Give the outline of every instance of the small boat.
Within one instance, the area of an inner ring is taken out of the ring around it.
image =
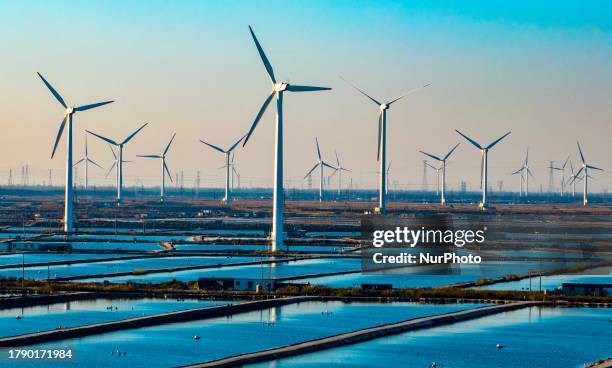
[[[193,338],[195,340],[200,340],[201,339],[200,336],[196,335],[194,335]]]
[[[496,348],[499,349],[500,349],[504,348],[504,346],[498,343],[497,345],[496,343]]]
[[[17,315],[16,318],[17,320],[21,320],[23,318],[19,315]]]

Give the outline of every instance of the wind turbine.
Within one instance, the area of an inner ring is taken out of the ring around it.
[[[108,144],[108,146],[114,158],[113,164],[110,167],[105,176],[105,179],[108,178],[108,177],[112,171],[117,165],[117,156],[115,153],[112,145]],[[131,163],[134,161],[124,160],[123,159],[123,163]]]
[[[561,178],[561,185],[560,194],[563,198],[564,194],[564,188],[566,184],[565,179],[565,169],[569,160],[569,155],[560,169],[562,175]]]
[[[52,94],[65,110],[65,115],[60,125],[55,141],[51,157],[53,158],[67,121],[68,125],[67,134],[66,169],[65,196],[64,223],[64,231],[69,232],[73,230],[73,175],[72,171],[73,165],[72,158],[73,154],[72,149],[72,139],[73,117],[76,112],[81,112],[115,102],[113,100],[79,106],[69,106],[62,97],[40,73],[37,73]]]
[[[145,123],[139,128],[122,141],[119,143],[111,139],[95,133],[88,130],[86,132],[108,143],[113,146],[117,147],[116,165],[117,181],[117,204],[120,205],[122,201],[123,174],[123,147],[137,134],[145,127],[149,124]]]
[[[319,202],[323,202],[323,193],[324,171],[324,166],[333,169],[338,169],[323,161],[319,147],[318,138],[315,138],[316,144],[318,161],[316,163],[312,168],[305,176],[304,179],[311,175],[315,169],[319,168],[320,172],[320,176],[319,197]]]
[[[413,89],[386,103],[382,103],[372,97],[352,83],[342,77],[339,77],[355,89],[373,102],[379,107],[378,128],[378,138],[377,159],[379,162],[379,171],[380,175],[379,186],[379,205],[378,209],[379,213],[384,213],[386,208],[387,180],[387,173],[385,169],[387,166],[386,162],[387,158],[386,154],[387,148],[387,111],[391,106],[394,103],[412,93],[429,86],[429,84]]]
[[[590,177],[588,173],[588,169],[592,169],[596,170],[603,171],[603,169],[587,164],[580,146],[579,142],[577,142],[582,164],[580,170],[576,174],[577,177],[584,170],[583,195],[583,206],[586,206],[588,202],[588,181]]]
[[[272,99],[276,96],[276,114],[275,147],[274,179],[273,190],[273,212],[272,219],[271,248],[273,252],[283,245],[284,192],[283,191],[283,100],[284,92],[305,92],[327,90],[332,88],[311,86],[291,85],[286,82],[277,82],[271,65],[253,31],[249,25],[249,29],[256,47],[271,81],[272,86],[272,90],[270,94],[265,100],[256,116],[254,121],[244,141],[243,146],[245,146]]]
[[[230,188],[232,193],[234,190],[234,181],[235,181],[234,177],[236,177],[238,182],[237,187],[240,188],[240,175],[236,168],[235,161],[235,152],[233,152],[231,156],[231,164],[230,162],[231,170],[231,184]]]
[[[482,200],[479,206],[483,210],[488,207],[487,197],[488,185],[488,151],[492,148],[503,139],[512,132],[508,132],[496,140],[485,146],[480,145],[480,144],[457,130],[454,130],[464,138],[481,151],[481,178]]]
[[[230,167],[231,165],[230,160],[230,156],[232,152],[245,137],[246,136],[242,136],[239,140],[234,143],[228,150],[224,150],[216,146],[201,140],[199,141],[202,143],[223,154],[224,154],[225,158],[225,166],[221,167],[226,169],[225,188],[225,197],[221,200],[229,204],[231,200],[230,196]]]
[[[331,177],[337,173],[338,173],[338,193],[339,197],[341,195],[342,181],[342,171],[352,172],[348,169],[343,167],[340,162],[339,157],[335,149],[334,151],[336,158],[336,164],[337,164],[334,171],[333,172],[330,176]]]
[[[572,183],[572,196],[574,199],[575,195],[575,185],[577,176],[575,172],[574,171],[573,165],[571,159],[570,161],[570,166],[571,174],[569,178],[568,179],[568,184]]]
[[[440,200],[442,205],[445,205],[446,202],[445,197],[445,177],[446,163],[448,159],[454,151],[459,145],[459,143],[458,143],[443,157],[441,158],[432,154],[427,153],[423,151],[418,151],[425,155],[441,163],[442,173],[442,179],[441,196]]]
[[[438,196],[440,191],[440,173],[442,169],[442,167],[436,167],[430,164],[429,162],[425,161],[425,164],[431,168],[432,169],[436,171],[436,196]]]
[[[172,183],[172,177],[166,163],[166,156],[173,141],[177,133],[174,133],[165,148],[161,155],[137,155],[137,157],[150,158],[161,159],[161,177],[160,200],[164,202],[165,192],[165,175],[167,174]]]
[[[84,163],[85,167],[85,190],[89,189],[88,188],[88,169],[89,163],[94,164],[92,165],[99,167],[97,168],[103,169],[101,166],[89,158],[88,153],[87,135],[86,137],[85,135],[85,154],[83,158],[76,162],[73,166],[76,166],[82,162]]]

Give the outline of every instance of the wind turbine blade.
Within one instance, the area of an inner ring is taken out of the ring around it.
[[[176,135],[176,133],[174,133],[172,137],[171,138],[171,139],[165,148],[163,152],[164,157],[167,153]]]
[[[340,170],[343,170],[349,172],[353,172],[349,169],[343,168],[340,168]]]
[[[485,152],[483,151],[481,151],[481,161],[480,178],[480,187],[481,191],[483,189],[484,173],[483,174],[484,162]]]
[[[443,161],[443,160],[436,156],[425,152],[423,151],[418,151],[421,153],[435,160],[439,161]]]
[[[562,164],[562,169],[566,169],[565,168],[570,158],[570,156],[568,156],[565,161],[563,165]]]
[[[117,159],[117,157],[115,153],[112,145],[110,144],[108,145],[113,156],[116,161]]]
[[[508,132],[496,140],[491,143],[485,148],[490,149],[493,147],[511,133],[512,132]]]
[[[84,111],[97,107],[112,103],[114,102],[114,100],[110,100],[110,101],[101,102],[77,107],[73,110],[77,111]]]
[[[273,90],[269,96],[266,99],[262,105],[252,125],[243,142],[243,147],[245,146],[254,130],[259,122],[262,116],[266,110],[276,92]]]
[[[304,179],[311,175],[311,174],[319,165],[319,163],[318,163],[314,165],[310,171],[308,171],[308,172],[304,177]]]
[[[66,121],[68,117],[68,115],[66,115],[62,121],[58,130],[58,132],[55,141],[52,153],[51,158],[53,158],[55,153],[60,139],[62,135],[63,131],[65,127]]]
[[[169,178],[172,183],[173,183],[172,176],[170,173],[169,169],[165,161],[163,164],[163,166],[165,171]]]
[[[524,166],[527,166],[528,164],[529,152],[529,148],[527,148],[525,160]]]
[[[578,176],[579,176],[579,175],[584,169],[584,167],[581,167],[580,170],[579,169],[575,175]]]
[[[340,77],[341,79],[358,91],[368,98],[376,104],[380,106],[381,105],[382,105],[381,103],[366,93],[358,87],[352,83],[341,76]]]
[[[341,167],[338,155],[336,150],[334,150],[335,155],[336,159],[337,165],[339,168]]]
[[[387,105],[391,105],[397,101],[419,90],[427,87],[431,85],[429,84],[427,84],[420,87],[415,88],[405,93],[393,100],[387,103]]]
[[[85,135],[85,157],[88,157],[88,148],[87,135]]]
[[[148,158],[162,158],[162,156],[158,155],[136,155],[137,157]]]
[[[319,161],[321,161],[321,155],[319,146],[318,139],[319,138],[315,137],[316,142],[317,154]]]
[[[577,147],[578,145],[579,152],[581,159],[582,163],[584,164],[586,163],[585,160],[584,156],[582,152],[581,147],[578,141],[577,143]]]
[[[115,167],[116,166],[116,162],[113,162],[113,163],[109,169],[106,175],[105,174],[105,179],[107,178]]]
[[[231,146],[227,152],[232,152],[238,145],[246,136],[245,134],[244,136],[243,136]],[[232,158],[233,160],[233,155]]]
[[[515,175],[520,173],[522,172],[524,168],[523,168],[516,170],[517,171],[511,173],[511,175]]]
[[[389,163],[389,165],[387,167],[387,174],[389,172],[392,164],[392,159]]]
[[[38,76],[39,76],[50,91],[53,95],[64,108],[67,108],[67,106],[63,98],[62,97],[51,85],[41,74],[37,72]]]
[[[449,158],[454,151],[460,144],[461,143],[459,143],[455,145],[447,154],[443,159],[445,161]]]
[[[202,140],[200,140],[200,142],[218,151],[222,153],[227,153],[224,150],[219,147],[216,146],[206,142]]]
[[[293,85],[288,85],[286,88],[287,91],[296,92],[321,91],[324,90],[331,90],[332,88],[327,87],[311,86]]]
[[[381,144],[382,124],[382,116],[383,112],[381,111],[379,115],[378,126],[378,133],[377,160],[378,161],[380,160],[381,148]]]
[[[425,164],[431,168],[435,170],[438,170],[438,168],[433,166],[433,164],[432,166],[429,162],[425,161]]]
[[[482,150],[483,148],[480,144],[470,138],[459,131],[458,130],[454,130],[477,148]]]
[[[135,131],[122,142],[122,144],[126,144],[137,134],[145,127],[149,124],[148,123],[144,123],[140,128]]]
[[[332,178],[339,170],[338,168],[334,168],[334,170],[329,176],[329,178]]]
[[[322,162],[322,165],[329,168],[336,170],[337,170],[337,168],[325,162]]]
[[[79,160],[73,164],[73,167],[78,165],[80,163],[86,160],[83,158]]]
[[[227,167],[227,165],[223,165],[223,166],[217,168],[217,170],[219,170],[223,169]]]
[[[232,166],[232,170],[235,175],[239,176],[239,175],[236,169]]]
[[[574,171],[573,165],[571,159],[570,162],[570,169],[573,176],[575,174]]]
[[[590,165],[585,166],[590,169],[596,169],[594,170],[604,171],[603,169]]]
[[[101,169],[103,169],[103,167],[98,164],[94,161],[90,159],[87,159],[89,162],[95,166],[96,166]]]
[[[254,33],[253,29],[249,25],[249,29],[256,46],[256,47],[268,74],[270,78],[272,83],[275,84],[276,82],[273,69],[259,42],[257,38]]]
[[[113,140],[100,135],[95,133],[88,130],[85,131],[90,134],[91,134],[100,139],[107,142],[108,143],[112,145],[113,145],[117,146],[118,144],[114,141]]]

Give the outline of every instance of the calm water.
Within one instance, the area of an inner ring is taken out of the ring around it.
[[[70,327],[88,324],[112,321],[141,316],[193,308],[210,306],[229,303],[225,301],[215,301],[188,299],[184,301],[178,301],[174,299],[97,299],[93,300],[76,301],[24,308],[0,309],[0,337],[4,337],[55,329],[57,326]],[[21,316],[22,320],[15,317]],[[111,305],[113,309],[108,309]]]
[[[560,287],[562,283],[571,282],[594,283],[612,283],[612,274],[608,275],[565,275],[543,276],[541,279],[541,286],[542,290],[552,290]],[[498,283],[479,287],[475,287],[475,289],[497,290],[530,290],[530,279],[522,279],[524,280],[510,282]],[[540,290],[540,277],[533,277],[531,280],[531,290]]]
[[[25,264],[32,263],[48,262],[59,261],[76,260],[95,259],[117,257],[126,256],[126,254],[84,254],[62,253],[26,253],[24,257]],[[0,265],[21,264],[22,260],[22,253],[14,253],[12,254],[0,254]]]
[[[221,318],[172,324],[122,331],[41,345],[36,348],[45,348],[62,346],[74,349],[77,357],[74,363],[86,367],[124,367],[129,366],[168,367],[206,361],[248,352],[271,348],[345,332],[376,325],[481,306],[468,304],[436,305],[422,305],[409,303],[380,304],[376,303],[309,302],[235,315],[230,318]],[[128,353],[119,357],[110,354],[117,349]],[[193,335],[199,335],[202,340],[192,340]]]
[[[268,250],[271,248],[266,245],[250,245],[246,244],[234,245],[212,244],[178,244],[174,246],[177,250],[194,251],[198,250],[213,251],[259,251]],[[325,246],[291,245],[289,248],[290,251],[307,252],[338,252],[344,247],[340,246]]]
[[[103,262],[66,265],[58,265],[49,267],[50,278],[82,275],[103,274],[107,273],[122,272],[146,269],[154,269],[191,266],[217,265],[231,263],[252,261],[257,259],[250,257],[213,257],[192,256],[188,257],[165,257]],[[25,278],[47,278],[48,266],[34,267],[25,269]],[[9,277],[21,277],[22,272],[21,268],[11,268],[9,269],[0,269],[0,276]]]
[[[538,308],[534,307],[440,327],[406,333],[363,343],[251,366],[261,368],[279,368],[283,367],[300,368],[327,367],[333,363],[334,367],[389,367],[400,366],[425,368],[435,361],[440,367],[459,368],[481,367],[512,368],[519,366],[544,368],[582,367],[584,363],[612,356],[612,323],[607,322],[612,315],[611,309],[567,308]],[[498,343],[503,345],[504,349],[495,349]]]
[[[533,269],[545,269],[558,267],[560,263],[523,262],[489,262],[478,265],[463,265],[459,267],[432,269],[428,270],[413,268],[405,268],[394,273],[359,273],[321,277],[316,277],[300,279],[294,282],[308,282],[315,285],[323,285],[333,287],[359,287],[364,283],[392,284],[394,288],[411,287],[434,287],[477,280],[484,277],[500,277],[512,273],[523,274]]]
[[[223,277],[246,278],[256,279],[261,278],[273,278],[304,275],[326,272],[330,272],[350,270],[359,270],[361,260],[353,258],[324,258],[322,259],[304,260],[271,264],[240,266],[230,266],[222,268],[181,271],[175,272],[160,273],[147,275],[134,275],[110,278],[104,278],[80,280],[85,282],[94,281],[101,281],[108,280],[112,282],[125,282],[129,281],[138,282],[161,282],[174,279],[182,281],[191,281],[196,280],[200,277]]]

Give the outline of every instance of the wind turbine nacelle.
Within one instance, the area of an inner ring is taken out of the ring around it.
[[[288,84],[284,82],[279,82],[281,83],[276,83],[274,86],[274,90],[278,92],[281,92],[286,90],[288,86]]]
[[[74,111],[74,107],[69,107],[67,108],[66,109],[66,113],[68,114],[72,114]]]
[[[384,104],[380,105],[380,110],[383,111],[388,109],[389,107],[389,105],[387,104]]]

